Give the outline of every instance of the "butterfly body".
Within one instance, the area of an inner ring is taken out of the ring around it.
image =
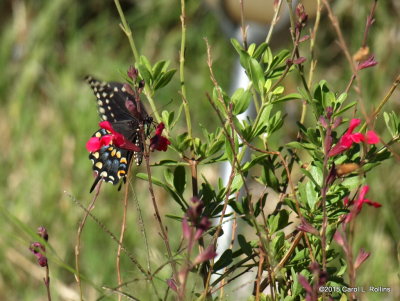
[[[143,157],[144,143],[140,131],[141,123],[148,133],[149,126],[152,124],[152,118],[148,116],[142,103],[139,111],[136,107],[136,102],[131,94],[128,93],[122,83],[112,82],[102,82],[88,75],[85,79],[91,87],[97,100],[98,110],[101,120],[110,122],[112,129],[101,128],[91,136],[100,139],[113,135],[113,131],[123,135],[124,139],[132,145],[130,148],[123,148],[112,141],[96,150],[90,152],[89,157],[93,164],[92,168],[96,175],[96,179],[91,188],[90,193],[101,179],[115,185],[119,183],[121,179],[125,181],[129,166],[130,160],[134,158],[137,165],[141,164]]]

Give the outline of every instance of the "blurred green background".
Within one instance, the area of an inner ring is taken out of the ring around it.
[[[103,80],[122,80],[122,75],[133,62],[129,44],[119,26],[120,21],[113,1],[85,1],[63,0],[41,1],[3,0],[0,5],[0,128],[2,147],[0,158],[1,169],[0,203],[1,209],[0,300],[46,300],[42,279],[45,271],[38,267],[28,247],[38,226],[43,225],[48,229],[53,250],[49,253],[52,284],[53,300],[77,300],[78,292],[74,277],[67,267],[74,267],[74,250],[77,228],[83,212],[67,194],[73,195],[85,206],[92,199],[89,190],[93,180],[91,166],[85,146],[87,140],[97,128],[98,118],[93,93],[83,79],[86,74],[91,74]],[[400,229],[399,217],[400,173],[397,160],[392,159],[370,174],[367,182],[372,187],[368,198],[383,204],[381,209],[364,208],[357,228],[356,245],[373,253],[367,262],[358,272],[358,282],[362,285],[391,287],[394,293],[389,295],[369,294],[364,296],[365,300],[397,300],[400,296],[398,245]],[[210,108],[204,93],[212,88],[206,61],[206,48],[203,37],[207,37],[212,48],[214,71],[219,82],[225,89],[229,89],[235,53],[228,39],[221,31],[219,20],[202,1],[188,1],[187,8],[186,83],[188,91],[188,101],[192,105],[194,124],[205,124],[212,130],[214,120],[209,119]],[[158,60],[170,60],[173,67],[177,68],[181,35],[179,1],[165,0],[146,1],[122,1],[122,6],[133,31],[137,47],[153,63]],[[368,43],[380,65],[362,72],[363,95],[368,110],[372,110],[384,96],[400,71],[400,4],[395,0],[378,2],[376,21],[371,30]],[[86,300],[94,300],[101,294],[95,289],[116,285],[115,256],[117,244],[89,218],[84,231],[81,261],[83,274],[88,276],[93,285],[84,284]],[[316,54],[319,62],[314,80],[327,79],[333,91],[342,92],[350,77],[348,65],[335,40],[335,35],[327,16],[323,14],[317,39]],[[358,49],[362,40],[366,17],[372,2],[361,0],[356,1],[338,0],[333,2],[333,7],[340,20],[346,40],[353,54]],[[123,194],[111,185],[103,185],[94,213],[113,233],[119,233]],[[143,216],[150,245],[155,246],[151,251],[152,261],[164,260],[164,249],[152,216],[152,206],[143,182],[137,180],[133,185]],[[126,245],[144,263],[146,256],[135,202],[130,203]],[[155,95],[157,106],[167,110],[176,110],[181,102],[179,91],[179,78],[176,74],[170,85]],[[173,214],[178,209],[163,191],[157,190],[161,211],[165,214]],[[146,294],[152,290],[143,282],[135,281],[125,289],[146,300]],[[123,273],[125,281],[141,276],[129,260],[123,257]],[[400,92],[396,91],[384,109],[399,112]],[[384,123],[380,118],[376,125],[377,131],[386,139]],[[295,128],[286,127],[281,131],[282,139],[296,132]],[[177,222],[167,220],[170,231],[181,228]],[[293,90],[298,77],[292,76],[287,88]],[[159,155],[164,158],[177,156],[170,151]],[[172,135],[184,132],[184,128],[177,127]],[[171,276],[166,270],[159,276],[164,279]],[[285,34],[273,35],[272,40],[281,38]],[[161,287],[166,286],[162,280],[156,280]],[[356,97],[352,91],[348,99]],[[200,133],[200,128],[196,126],[195,132]]]

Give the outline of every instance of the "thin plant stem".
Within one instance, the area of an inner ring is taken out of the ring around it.
[[[48,301],[52,301],[50,288],[50,284],[49,267],[47,262],[46,267],[46,274],[44,279],[43,277],[43,279],[46,289]]]
[[[315,54],[315,47],[316,39],[319,27],[321,14],[322,7],[321,4],[321,0],[317,0],[317,7],[315,20],[313,29],[311,30],[310,39],[310,45],[311,63],[308,80],[308,86],[311,87],[312,85],[314,72],[317,64],[317,60]]]
[[[99,220],[85,207],[74,197],[70,194],[67,195],[91,218],[102,230],[110,236],[112,240],[118,244],[119,244],[119,241],[115,235]],[[122,244],[122,249],[121,249],[128,257],[135,266],[141,271],[144,276],[148,279],[149,274],[140,264],[133,254],[129,252],[127,248],[123,245]]]
[[[351,56],[347,45],[344,38],[337,18],[334,14],[329,4],[328,0],[323,0],[325,6],[328,12],[329,18],[334,28],[338,38],[338,43],[344,54],[351,68],[352,72],[352,77],[354,77],[350,82],[352,83],[355,78],[356,83],[355,90],[358,95],[359,99],[358,103],[364,116],[365,116],[367,120],[367,114],[364,103],[361,91],[362,91],[361,82],[358,76],[358,71],[356,67],[355,63]],[[348,87],[351,85],[349,83]]]
[[[134,192],[131,181],[128,178],[129,183],[129,187],[130,186],[134,196],[134,202],[136,206],[136,209],[138,213],[138,215],[140,230],[143,236],[145,248],[146,250],[147,268],[149,272],[150,273],[151,273],[150,256],[150,254],[148,242],[146,231],[144,226],[144,222],[143,217],[141,210],[140,205],[137,198],[135,193]]]
[[[353,74],[357,74],[357,72],[356,67],[348,49],[347,45],[344,38],[341,30],[339,24],[337,17],[334,15],[329,3],[328,0],[323,0],[325,6],[328,12],[328,15],[335,30],[338,38],[339,40],[339,45],[341,48],[350,66],[353,73]]]
[[[184,68],[185,64],[185,58],[186,36],[186,21],[185,0],[181,0],[181,14],[180,18],[181,22],[181,42],[179,54],[179,68],[181,88],[181,92],[183,103],[186,121],[188,132],[188,137],[192,139],[192,129],[190,111],[187,99],[185,80]]]
[[[317,65],[317,60],[315,56],[315,46],[316,38],[319,27],[320,22],[321,10],[322,9],[320,0],[317,0],[317,6],[316,15],[315,19],[314,26],[310,34],[310,50],[311,58],[309,74],[307,84],[308,87],[312,87],[313,80],[313,76]],[[300,120],[300,124],[304,124],[307,112],[307,107],[308,107],[306,102],[303,102],[302,106],[302,110]]]
[[[129,186],[125,185],[124,197],[123,202],[123,215],[121,223],[121,230],[120,234],[118,248],[117,247],[116,263],[117,275],[118,285],[121,285],[123,282],[120,269],[120,259],[122,246],[124,238],[124,236],[126,228],[127,212],[128,206],[128,202]],[[131,159],[128,169],[128,173],[127,176],[129,180],[131,173],[131,169],[132,161]],[[122,299],[122,295],[118,294],[118,300],[121,301]]]
[[[371,117],[371,120],[373,120],[377,118],[377,117],[380,113],[383,107],[388,101],[394,92],[397,87],[400,83],[400,73],[396,78],[391,87],[387,93],[384,97],[380,102],[378,106],[374,111]],[[364,131],[367,125],[366,121],[362,126],[360,130],[360,132]]]
[[[144,154],[146,165],[146,169],[148,177],[149,190],[156,219],[158,225],[161,232],[161,236],[166,248],[169,262],[170,262],[173,273],[173,276],[177,284],[179,284],[179,277],[178,279],[176,264],[172,254],[171,248],[169,243],[168,232],[163,224],[156,200],[153,187],[151,172],[149,158],[149,150],[145,143],[144,146]],[[140,124],[140,130],[142,137],[143,141],[145,141],[145,136],[143,126],[144,125]]]
[[[369,31],[374,20],[374,16],[378,0],[374,0],[374,2],[370,11],[370,15],[367,18],[366,24],[364,32],[363,40],[362,44],[362,48],[364,48],[367,46],[367,42]]]
[[[262,273],[263,269],[263,265],[265,257],[265,253],[261,245],[259,247],[259,261],[257,275],[255,285],[255,300],[258,301],[260,300],[260,289]]]
[[[134,57],[134,61],[138,62],[140,57],[135,44],[132,31],[129,25],[126,20],[124,13],[120,5],[119,0],[114,0],[114,2],[118,11],[122,24],[120,24],[120,27],[127,37]],[[153,94],[148,85],[145,85],[144,89],[144,93],[149,102],[150,105],[156,120],[160,123],[161,119],[156,107],[152,96]]]
[[[284,0],[279,0],[278,4],[274,7],[274,15],[266,38],[265,43],[269,44],[270,40],[272,36],[273,31],[277,22],[279,14],[283,1]]]
[[[81,237],[87,218],[92,210],[94,209],[95,202],[98,198],[101,186],[101,185],[103,181],[99,181],[99,182],[96,187],[96,191],[94,196],[91,202],[86,210],[84,215],[78,228],[75,249],[75,271],[76,269],[75,278],[76,280],[79,288],[80,300],[83,300],[83,292],[80,275],[80,263],[79,259],[80,259]]]
[[[139,59],[139,54],[136,47],[133,37],[133,34],[128,23],[127,22],[124,14],[120,4],[119,0],[114,0],[114,2],[116,6],[118,12],[122,23],[121,27],[128,39],[132,52],[134,56],[135,61],[138,61]]]
[[[244,49],[247,50],[248,46],[247,39],[247,28],[245,24],[244,11],[244,1],[242,0],[238,0],[240,1],[240,5],[241,23],[241,30],[243,42]]]

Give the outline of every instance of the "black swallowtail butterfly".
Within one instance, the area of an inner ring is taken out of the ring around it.
[[[132,104],[136,104],[132,95],[127,92],[122,83],[114,82],[107,83],[99,81],[89,75],[85,79],[90,85],[97,99],[98,110],[100,117],[103,121],[109,121],[113,129],[117,132],[123,135],[126,140],[131,142],[138,147],[141,151],[133,151],[120,148],[114,144],[104,145],[98,151],[90,152],[89,159],[94,163],[92,167],[97,176],[90,190],[91,193],[100,180],[113,183],[115,186],[122,179],[126,181],[127,170],[131,159],[134,158],[137,165],[141,164],[143,157],[143,150],[144,148],[142,138],[139,132],[139,126],[142,122],[148,133],[149,127],[153,121],[152,117],[148,116],[143,105],[141,105],[140,115],[138,110],[128,110],[126,103],[127,99]],[[94,133],[92,137],[100,138],[111,133],[111,132],[103,128]]]

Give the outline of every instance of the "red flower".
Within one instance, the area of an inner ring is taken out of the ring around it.
[[[45,246],[38,242],[35,242],[31,244],[29,248],[30,250],[35,256],[39,265],[42,267],[46,267],[47,265],[47,257],[43,254],[45,254]]]
[[[375,60],[373,55],[371,56],[366,60],[364,62],[360,63],[359,64],[357,67],[358,70],[362,70],[363,69],[372,67],[378,64],[379,63]]]
[[[162,151],[166,151],[168,147],[169,143],[170,145],[171,143],[166,137],[162,136],[162,131],[163,131],[165,127],[163,123],[160,123],[157,127],[155,133],[155,135],[151,138],[150,143],[150,148],[153,152],[155,150]]]
[[[351,147],[353,143],[359,143],[364,141],[369,144],[375,144],[379,142],[379,138],[374,131],[368,131],[365,137],[362,133],[353,133],[354,129],[361,123],[361,119],[351,119],[349,127],[345,134],[341,137],[338,143],[329,151],[328,156],[330,157],[335,156],[345,151]]]
[[[193,262],[193,265],[196,265],[201,263],[205,261],[208,261],[216,257],[217,255],[217,254],[213,245],[208,246],[203,252],[198,255]]]
[[[363,204],[367,204],[376,208],[378,208],[382,206],[380,203],[371,201],[371,200],[365,198],[365,196],[369,190],[369,186],[365,185],[360,190],[358,198],[354,204],[355,206],[351,211],[346,217],[345,219],[345,223],[347,223],[351,221],[355,216],[359,214],[363,206]],[[347,206],[349,202],[347,198],[344,200]]]
[[[371,200],[365,199],[365,196],[369,190],[369,186],[367,185],[366,185],[361,188],[358,199],[355,204],[358,212],[361,211],[363,204],[365,203],[372,206],[376,208],[378,208],[382,206],[380,203],[369,201]]]
[[[126,140],[124,136],[113,129],[110,122],[106,121],[103,121],[98,124],[101,128],[106,130],[110,133],[99,137],[91,137],[87,143],[86,147],[89,152],[94,152],[100,150],[104,146],[113,144],[123,149],[134,151],[140,151],[140,148],[131,142]]]
[[[363,263],[369,258],[370,254],[370,253],[365,251],[365,250],[361,248],[359,254],[358,254],[356,259],[354,263],[354,268],[357,269],[361,266],[362,262]]]

